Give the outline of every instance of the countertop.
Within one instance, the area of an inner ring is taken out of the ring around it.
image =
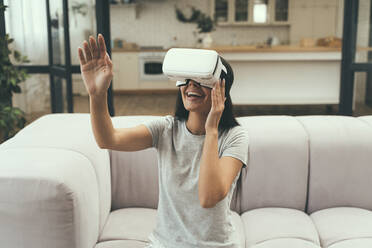
[[[296,46],[284,45],[268,47],[260,47],[249,45],[242,45],[238,46],[213,46],[209,48],[201,48],[204,49],[209,49],[214,50],[220,53],[224,53],[228,52],[235,53],[250,52],[248,53],[261,52],[336,52],[341,52],[341,48],[325,47],[318,46],[312,47],[306,47]],[[137,48],[137,49],[115,48],[111,50],[114,52],[165,52],[170,49],[141,49]],[[195,47],[181,47],[184,48],[197,48]]]

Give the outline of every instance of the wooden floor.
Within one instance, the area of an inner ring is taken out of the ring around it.
[[[114,96],[114,102],[115,116],[138,115],[157,115],[161,116],[169,114],[174,115],[177,94],[145,95],[129,95],[119,94]],[[233,109],[236,117],[243,116],[272,115],[290,115],[294,116],[303,115],[338,115],[338,105],[332,105],[328,106],[324,105],[282,105],[278,106],[274,105],[264,105],[256,106],[250,105],[244,106],[238,105],[234,105]],[[74,96],[74,113],[89,113],[89,98],[86,96]],[[363,104],[356,104],[353,116],[372,115],[372,108]],[[47,113],[37,113],[27,117],[27,123],[29,123]]]

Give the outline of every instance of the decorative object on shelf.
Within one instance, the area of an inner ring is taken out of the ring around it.
[[[26,125],[25,113],[21,109],[12,106],[12,97],[13,93],[20,93],[21,89],[18,84],[26,80],[28,76],[25,70],[19,69],[13,65],[9,57],[9,56],[13,56],[14,60],[19,63],[26,63],[30,62],[26,56],[22,56],[20,52],[16,50],[10,50],[8,46],[14,41],[7,33],[4,37],[0,37],[0,143],[1,143],[12,137],[21,129]],[[0,12],[4,12],[7,6],[0,5]]]
[[[279,39],[275,36],[269,36],[266,42],[266,43],[269,47],[274,46],[280,45],[280,43]]]
[[[342,39],[341,39],[337,37],[332,36],[328,36],[328,37],[318,39],[317,42],[317,46],[322,46],[336,48],[341,48],[342,46]]]
[[[300,46],[303,47],[313,47],[315,46],[315,42],[314,38],[302,38],[300,41]]]
[[[113,46],[111,47],[116,48],[123,48],[123,40],[121,39],[115,38],[113,41]]]
[[[179,8],[175,7],[177,19],[182,22],[191,23],[197,23],[197,28],[199,33],[204,33],[204,37],[202,43],[204,48],[211,47],[213,40],[210,34],[211,32],[215,30],[216,21],[214,20],[209,16],[192,6],[191,7],[192,12],[191,17],[187,18]]]
[[[202,46],[202,41],[203,41],[202,37],[200,37],[199,33],[195,30],[192,32],[193,34],[195,42],[194,45],[196,48],[201,48]]]

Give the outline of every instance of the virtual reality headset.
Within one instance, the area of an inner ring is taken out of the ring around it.
[[[172,48],[167,51],[162,66],[163,73],[171,80],[176,81],[176,86],[178,87],[187,84],[189,80],[193,80],[201,85],[209,88],[213,88],[215,83],[219,81],[222,70],[227,75],[227,69],[223,64],[221,58],[217,52],[213,50],[203,49],[181,48]]]

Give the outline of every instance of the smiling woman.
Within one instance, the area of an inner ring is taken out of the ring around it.
[[[160,195],[157,216],[157,225],[149,237],[149,247],[159,248],[166,247],[214,247],[219,246],[235,248],[242,247],[232,221],[232,214],[230,209],[232,197],[235,190],[239,193],[241,189],[242,174],[241,169],[247,167],[248,159],[248,134],[234,118],[230,94],[229,94],[234,78],[233,70],[227,61],[220,56],[227,73],[222,71],[219,82],[212,89],[192,79],[188,79],[185,84],[179,85],[178,95],[174,117],[170,115],[143,123],[149,130],[153,139],[153,144],[159,155],[159,171],[166,173],[166,177],[159,176]],[[217,113],[217,120],[211,118],[211,113]],[[235,206],[237,205],[238,195],[235,199]],[[212,129],[207,127],[215,125]]]

